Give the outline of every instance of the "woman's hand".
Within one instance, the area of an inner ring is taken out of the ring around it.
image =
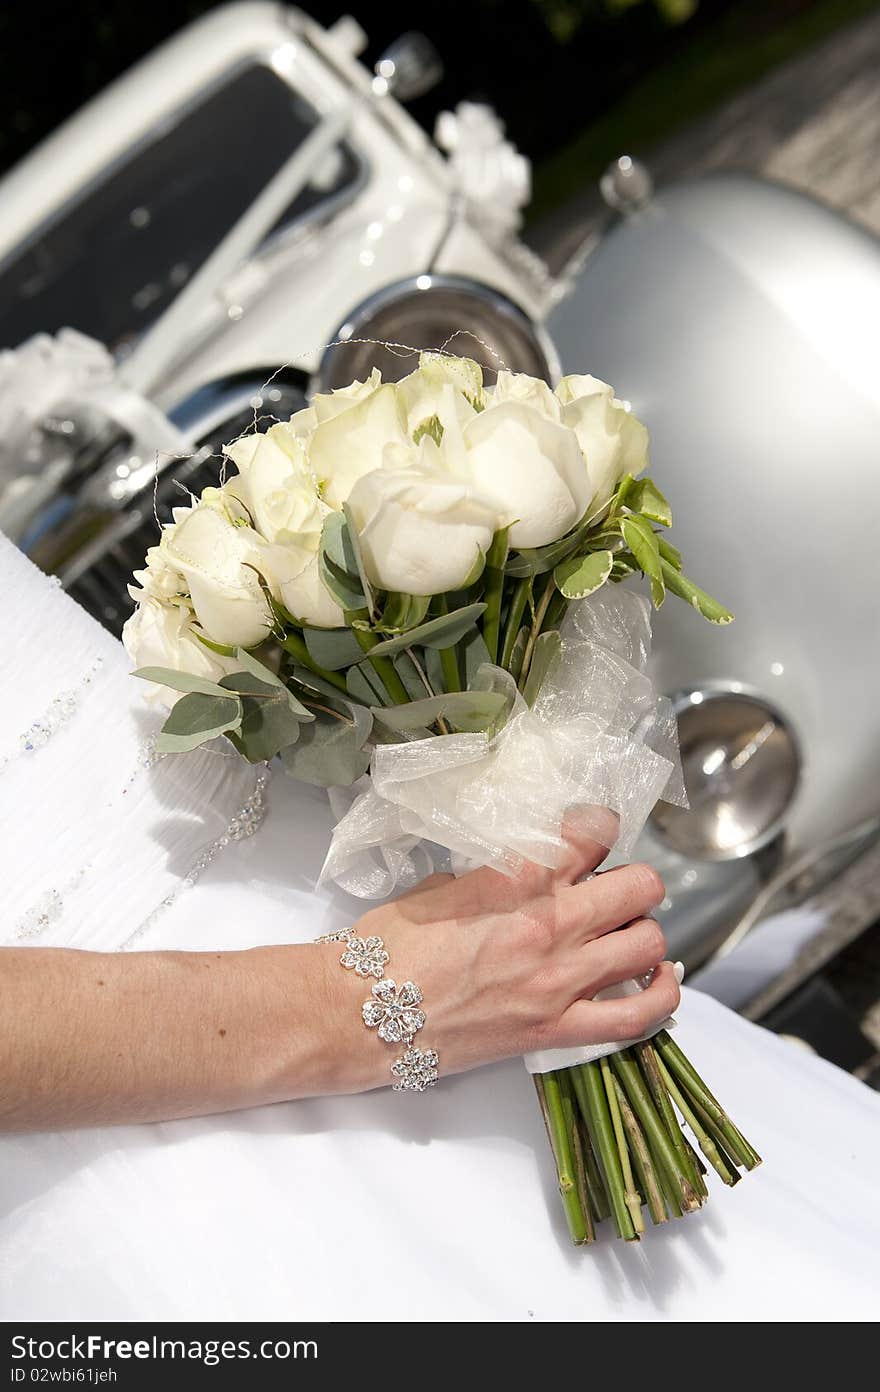
[[[595,870],[608,852],[588,834],[579,834],[575,817],[565,827],[569,853],[555,872],[530,864],[514,879],[484,868],[459,878],[436,874],[396,901],[368,912],[354,925],[359,936],[380,935],[391,958],[385,973],[399,983],[412,979],[422,989],[427,1023],[414,1042],[439,1052],[442,1075],[533,1050],[636,1038],[673,1012],[680,998],[671,963],[664,963],[665,943],[661,928],[650,916],[665,894],[659,875],[648,865],[623,866],[578,882]],[[359,1006],[369,996],[372,978],[362,979],[338,966],[339,944],[322,946],[327,958],[331,1014],[343,1027],[350,1054],[341,1063],[340,1090],[357,1090],[387,1084],[394,1051],[362,1026]],[[650,986],[638,995],[603,1002],[591,999],[605,987],[656,970]]]

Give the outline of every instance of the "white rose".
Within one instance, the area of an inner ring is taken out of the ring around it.
[[[476,415],[464,429],[468,471],[477,492],[497,507],[505,523],[511,523],[510,543],[517,547],[538,547],[561,537],[585,515],[594,490],[574,431],[546,417],[532,406],[515,401],[503,401]]]
[[[186,578],[197,619],[208,637],[221,644],[251,648],[263,641],[272,627],[273,618],[257,574],[265,571],[265,544],[259,534],[246,525],[236,525],[224,504],[225,500],[219,490],[206,490],[201,504],[183,514],[166,544],[169,559]]]
[[[473,360],[436,353],[422,353],[420,357],[418,369],[397,383],[396,389],[406,415],[406,427],[410,436],[434,416],[440,414],[441,400],[448,399],[450,392],[454,393],[459,407],[463,406],[468,415],[472,415],[476,407],[482,406],[485,400],[481,367]]]
[[[289,420],[288,427],[295,436],[302,438],[310,436],[318,425],[370,396],[382,383],[380,370],[376,367],[365,381],[355,381],[345,387],[337,389],[329,393],[316,394],[309,406],[295,413]]]
[[[491,543],[494,532],[500,524],[497,512],[476,495],[469,485],[443,472],[436,464],[440,455],[432,441],[425,439],[425,447],[408,467],[386,467],[364,476],[354,485],[349,499],[369,580],[383,589],[415,595],[436,595],[462,587]]]
[[[266,572],[274,597],[280,601],[295,620],[311,627],[331,628],[345,626],[344,612],[324,584],[320,576],[317,550],[286,545],[269,547],[265,554]]]
[[[489,396],[493,405],[508,401],[513,401],[532,406],[550,419],[557,422],[561,420],[561,405],[553,391],[544,380],[525,374],[499,370],[495,386],[490,389]]]
[[[185,578],[169,557],[167,546],[161,543],[148,549],[145,556],[146,565],[144,569],[132,572],[137,585],[128,585],[129,594],[138,602],[146,595],[161,601],[169,601],[188,593],[188,588]],[[173,526],[167,526],[163,532],[163,542],[173,533]]]
[[[357,480],[381,466],[384,448],[390,444],[407,442],[406,419],[401,400],[393,383],[380,386],[363,399],[319,423],[309,441],[308,449],[310,466],[321,488],[325,500],[331,508],[338,509],[347,499]]]
[[[225,447],[225,452],[239,470],[238,476],[227,481],[223,490],[239,500],[246,509],[256,529],[270,542],[303,541],[311,537],[317,550],[324,517],[328,510],[319,497],[304,445],[284,424],[278,424],[265,433],[246,436]]]
[[[644,425],[615,396],[611,386],[591,376],[569,376],[561,380],[556,389],[556,394],[562,404],[562,421],[574,430],[587,465],[592,485],[591,512],[606,504],[625,475],[638,476],[648,465],[648,432]]]
[[[163,603],[147,594],[124,626],[121,639],[136,667],[160,666],[202,677],[216,682],[237,669],[234,659],[215,653],[200,641],[193,628],[191,611],[185,606]],[[146,684],[145,693],[148,701],[172,706],[180,697],[180,693],[169,688]]]

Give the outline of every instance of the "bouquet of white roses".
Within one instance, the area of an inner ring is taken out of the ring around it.
[[[123,635],[130,653],[173,706],[160,736],[159,752],[184,752],[221,735],[254,764],[278,757],[291,776],[333,789],[351,787],[353,800],[336,828],[323,873],[355,893],[376,897],[411,882],[428,868],[430,846],[442,847],[460,863],[485,863],[513,872],[525,857],[552,866],[562,851],[562,814],[574,803],[611,807],[621,819],[619,849],[628,850],[658,796],[682,799],[672,716],[648,680],[649,606],[631,591],[606,587],[638,571],[647,578],[655,607],[671,591],[713,623],[728,623],[732,615],[684,576],[679,553],[662,532],[671,525],[670,506],[645,471],[648,432],[606,384],[590,376],[567,376],[552,391],[544,382],[503,371],[488,388],[477,363],[447,354],[424,354],[417,369],[398,383],[383,383],[379,375],[315,399],[290,419],[225,447],[236,474],[175,512],[131,591],[139,604]],[[664,1028],[647,1041],[530,1058],[552,1148],[570,1230],[576,1243],[591,1240],[597,1222],[610,1215],[621,1238],[635,1239],[644,1228],[643,1207],[655,1223],[699,1208],[707,1196],[704,1166],[680,1122],[726,1184],[760,1161]]]

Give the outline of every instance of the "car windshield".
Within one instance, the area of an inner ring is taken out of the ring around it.
[[[256,64],[232,75],[228,81],[132,151],[123,164],[111,167],[51,224],[0,269],[0,346],[14,346],[38,331],[54,332],[67,325],[97,338],[115,351],[133,342],[164,310],[277,170],[317,124],[317,115],[308,104],[268,67]],[[327,160],[282,216],[271,235],[356,182],[359,165],[351,149],[342,144],[328,154]]]

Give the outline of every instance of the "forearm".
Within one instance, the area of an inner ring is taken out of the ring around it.
[[[59,949],[0,949],[0,1130],[20,1130],[155,1120],[225,1111],[284,1099],[363,1088],[379,1080],[354,1075],[352,1069],[370,1066],[371,1056],[347,1036],[360,1024],[336,1000],[339,984],[322,949],[307,944],[218,953],[155,952],[118,955]]]

